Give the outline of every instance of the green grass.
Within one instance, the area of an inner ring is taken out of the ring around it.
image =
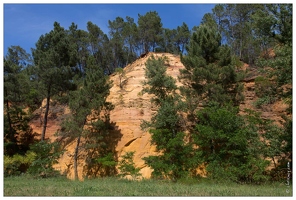
[[[217,183],[206,180],[198,180],[182,181],[175,183],[168,181],[146,180],[138,182],[136,181],[120,180],[116,178],[101,178],[82,181],[72,181],[62,177],[57,178],[35,179],[26,175],[24,176],[4,178],[4,196],[292,196],[292,186],[288,187],[283,183],[272,183],[261,185],[241,185],[233,183]],[[289,188],[289,192],[285,191]]]

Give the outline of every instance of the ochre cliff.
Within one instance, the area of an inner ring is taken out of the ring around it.
[[[150,102],[151,95],[146,94],[142,94],[143,82],[145,79],[145,64],[148,58],[153,55],[156,58],[166,56],[168,61],[166,64],[167,68],[167,74],[176,79],[178,86],[183,85],[178,81],[179,69],[184,68],[179,57],[168,53],[149,53],[125,67],[124,70],[124,76],[120,79],[118,73],[115,73],[109,77],[114,82],[107,100],[115,106],[110,113],[110,120],[115,130],[111,134],[119,133],[118,141],[114,144],[118,157],[129,151],[135,151],[134,161],[137,167],[141,168],[140,172],[144,178],[150,178],[152,170],[146,166],[142,158],[151,155],[157,155],[155,146],[151,145],[150,140],[151,138],[149,132],[141,130],[140,125],[143,120],[150,120],[151,116],[156,112],[156,108]],[[57,138],[53,134],[60,129],[60,124],[70,113],[69,107],[51,103],[46,136],[53,141]],[[75,144],[76,140],[66,146],[66,151],[61,157],[58,162],[54,167],[67,175],[69,179],[74,179],[73,164],[73,157]],[[255,109],[253,105],[256,99],[254,77],[244,82],[244,90],[245,100],[240,107],[242,111],[246,108],[250,108]],[[284,112],[287,106],[280,101],[268,107],[267,111],[262,114],[277,121],[281,120],[280,115]],[[45,105],[44,101],[41,108],[35,111],[35,117],[30,124],[34,131],[40,134],[42,130],[40,116],[43,116]],[[82,171],[84,163],[80,161],[78,168],[79,179],[83,179],[83,175]],[[244,65],[242,70],[250,70],[248,66]],[[122,86],[120,88],[120,81]]]

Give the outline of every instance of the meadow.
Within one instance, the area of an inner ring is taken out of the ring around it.
[[[82,181],[74,181],[64,178],[66,177],[44,178],[36,179],[27,175],[22,176],[8,177],[4,177],[4,196],[76,196],[140,196],[157,196],[161,197],[166,196],[180,196],[184,197],[189,196],[292,196],[292,186],[287,186],[284,181],[283,183],[277,182],[258,185],[242,184],[238,184],[231,182],[216,182],[204,179],[187,180],[183,180],[176,182],[157,180],[152,180],[132,181],[115,178],[105,178],[89,179]]]

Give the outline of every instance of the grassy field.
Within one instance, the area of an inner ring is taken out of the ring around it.
[[[207,180],[183,181],[175,183],[167,181],[145,180],[138,182],[136,181],[120,180],[116,178],[100,178],[91,180],[79,181],[72,181],[62,177],[58,178],[38,179],[34,179],[28,176],[20,176],[18,177],[14,177],[4,178],[4,196],[292,196],[292,186],[286,186],[285,183],[276,183],[260,185],[241,185],[233,183],[215,183]]]

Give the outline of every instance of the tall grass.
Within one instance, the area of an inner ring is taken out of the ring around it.
[[[82,181],[72,181],[63,177],[42,179],[35,179],[29,176],[19,176],[17,177],[10,177],[4,178],[4,196],[292,196],[292,187],[285,186],[285,183],[272,183],[261,185],[240,185],[228,182],[222,183],[216,183],[212,181],[202,180],[192,180],[180,181],[175,183],[168,181],[150,180],[136,181],[120,180],[116,178],[101,178]]]

